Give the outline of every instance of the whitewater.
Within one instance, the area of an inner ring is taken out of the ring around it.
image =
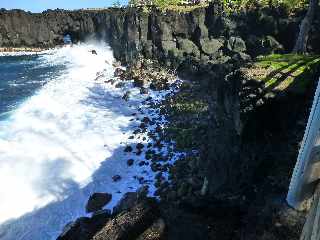
[[[0,120],[0,239],[7,240],[20,240],[55,239],[67,223],[80,216],[86,216],[85,205],[90,195],[95,192],[107,192],[112,194],[112,201],[105,207],[112,210],[124,193],[137,190],[141,186],[136,176],[142,176],[149,185],[149,192],[151,196],[155,190],[153,186],[154,175],[149,166],[127,166],[127,161],[130,157],[138,161],[145,157],[124,152],[124,148],[129,144],[135,144],[135,140],[128,140],[134,129],[138,128],[142,118],[146,116],[157,118],[164,124],[166,120],[160,116],[158,110],[150,110],[145,104],[145,99],[150,96],[156,101],[163,99],[171,91],[150,92],[149,96],[140,94],[140,89],[133,87],[133,81],[128,81],[120,88],[115,84],[121,80],[114,78],[113,56],[112,52],[108,46],[102,43],[88,43],[54,49],[38,54],[40,61],[39,67],[48,66],[63,66],[57,74],[46,74],[47,81],[32,94],[8,111]],[[123,94],[130,90],[130,97],[128,101],[122,99]],[[122,180],[115,182],[111,179],[116,175],[120,175]],[[150,141],[146,134],[144,142]],[[93,49],[97,51],[97,55],[91,53]]]

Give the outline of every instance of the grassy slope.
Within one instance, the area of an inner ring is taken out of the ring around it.
[[[312,80],[312,77],[314,73],[320,65],[320,56],[316,55],[304,55],[282,54],[275,54],[271,55],[258,57],[250,69],[249,67],[249,71],[253,71],[251,77],[264,82],[266,92],[275,91],[293,91],[299,93],[303,93],[309,85]]]

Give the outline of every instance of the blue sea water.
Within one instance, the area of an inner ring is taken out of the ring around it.
[[[4,119],[10,115],[10,111],[14,110],[21,103],[27,98],[32,96],[35,92],[50,80],[55,78],[65,69],[65,65],[61,64],[44,64],[42,55],[34,54],[35,55],[0,56],[0,120]]]

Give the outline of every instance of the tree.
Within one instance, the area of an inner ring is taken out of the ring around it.
[[[301,23],[298,37],[296,41],[295,46],[293,50],[293,53],[306,53],[307,48],[307,44],[309,36],[309,34],[312,24],[312,22],[315,16],[317,8],[318,8],[319,0],[310,0],[308,9],[307,13],[305,17]]]

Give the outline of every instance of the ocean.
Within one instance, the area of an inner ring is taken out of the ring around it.
[[[125,192],[137,190],[141,185],[136,176],[142,176],[150,187],[148,192],[152,195],[155,190],[153,184],[155,174],[150,170],[150,166],[127,165],[127,160],[132,157],[136,163],[144,159],[144,155],[139,156],[122,151],[126,146],[136,144],[137,140],[128,140],[134,129],[138,127],[143,117],[158,118],[162,124],[166,122],[159,114],[157,110],[153,110],[144,102],[150,95],[155,101],[159,101],[171,91],[150,92],[149,96],[140,94],[140,89],[133,87],[133,81],[127,81],[120,87],[116,84],[122,81],[114,77],[114,67],[110,64],[114,61],[112,52],[107,45],[100,43],[87,43],[50,50],[35,54],[22,53],[18,54],[1,54],[0,59],[0,202],[0,240],[37,240],[56,239],[66,224],[81,216],[89,216],[85,212],[85,203],[93,192],[107,192],[112,194],[112,200],[105,208],[112,209]],[[122,99],[123,94],[129,91],[131,98],[127,101]],[[121,175],[121,180],[117,182],[111,181],[114,175]],[[139,140],[147,144],[150,139],[146,136],[145,140]],[[94,49],[98,55],[90,53]]]

